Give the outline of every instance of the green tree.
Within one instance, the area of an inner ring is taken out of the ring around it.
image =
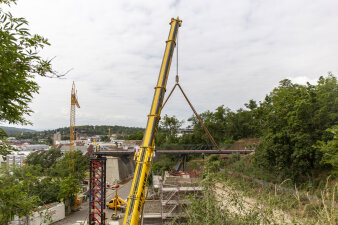
[[[6,139],[7,135],[4,130],[0,128],[0,143],[1,141],[0,148],[0,157],[4,157],[2,158],[5,159],[5,156],[9,154],[13,151],[15,151],[15,149],[8,144],[5,139]]]
[[[101,141],[106,142],[110,142],[110,137],[108,136],[103,136],[102,138],[101,136]]]
[[[16,124],[17,123],[25,124],[29,123],[24,116],[26,115],[30,115],[32,111],[28,105],[31,101],[33,97],[33,94],[38,93],[39,88],[38,84],[34,81],[35,75],[46,76],[49,74],[56,75],[51,66],[51,61],[43,58],[38,54],[46,45],[50,45],[47,39],[37,34],[30,34],[27,27],[28,21],[22,17],[18,18],[14,17],[10,12],[5,12],[0,7],[0,93],[0,121]],[[14,0],[0,0],[1,7],[4,4],[10,5],[17,2]]]
[[[51,167],[57,160],[61,158],[62,154],[60,149],[50,149],[50,150],[43,152],[34,152],[29,154],[26,159],[25,162],[27,165],[40,165],[43,169],[47,169]]]
[[[128,136],[128,140],[142,140],[144,135],[144,132],[142,131],[138,132],[136,132]]]
[[[161,145],[165,143],[167,144],[176,143],[178,142],[177,133],[179,128],[182,126],[183,122],[184,121],[180,121],[174,116],[171,117],[167,115],[166,115],[161,119],[159,129],[159,133],[156,139],[156,143],[157,145]]]
[[[60,201],[64,201],[66,206],[68,209],[68,211],[70,211],[70,207],[75,204],[75,195],[80,189],[78,183],[79,185],[79,180],[74,176],[71,174],[61,180],[60,187],[60,191],[58,194],[58,198]]]
[[[314,147],[319,150],[323,153],[323,155],[321,163],[325,164],[326,165],[330,165],[332,168],[332,174],[334,175],[338,175],[338,125],[336,125],[331,128],[326,130],[331,133],[332,133],[332,140],[324,141],[318,141],[316,145]]]
[[[64,177],[68,177],[69,175],[73,175],[77,180],[78,178],[78,183],[83,180],[85,176],[85,172],[88,170],[89,166],[89,160],[88,156],[83,155],[81,151],[77,150],[72,153],[70,152],[65,153],[63,158],[62,158],[54,163],[53,166],[49,168],[47,173],[48,175],[57,179],[63,179]],[[74,158],[74,169],[73,171],[72,165],[72,161]]]
[[[39,197],[30,195],[24,191],[23,186],[20,182],[13,180],[11,176],[1,176],[0,179],[0,224],[7,224],[14,219],[14,215],[21,217],[30,215],[34,209],[38,206],[39,202]]]
[[[322,154],[313,147],[317,141],[327,139],[328,135],[326,129],[334,125],[338,119],[338,98],[337,79],[330,73],[327,78],[320,77],[317,85],[308,84],[304,85],[293,84],[290,80],[282,80],[279,87],[274,89],[266,98],[260,107],[262,107],[265,115],[263,128],[264,132],[263,141],[255,153],[256,162],[263,167],[276,172],[282,177],[290,177],[295,180],[302,175],[306,175],[311,176],[314,169],[320,169],[320,165]]]

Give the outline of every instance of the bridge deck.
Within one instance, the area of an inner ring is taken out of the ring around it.
[[[254,150],[155,150],[155,154],[203,154],[235,154],[233,153],[248,154],[254,152]],[[92,153],[95,155],[102,156],[116,156],[131,155],[135,153],[135,151],[133,150],[118,150],[116,151],[101,151]]]

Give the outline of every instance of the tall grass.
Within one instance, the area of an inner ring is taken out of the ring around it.
[[[314,190],[299,190],[296,185],[290,188],[290,180],[285,180],[278,184],[274,185],[262,185],[258,183],[252,182],[236,173],[229,174],[228,171],[219,171],[220,162],[211,157],[204,167],[204,174],[201,183],[205,189],[201,198],[190,198],[191,203],[185,212],[187,220],[187,224],[268,224],[296,224],[333,225],[338,224],[337,199],[337,182],[329,177],[326,181],[325,185]],[[233,163],[240,162],[236,156]],[[319,193],[317,196],[310,195],[310,193]],[[287,188],[284,187],[287,182]]]

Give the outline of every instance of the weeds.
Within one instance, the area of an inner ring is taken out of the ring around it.
[[[190,198],[191,203],[186,212],[187,224],[280,224],[333,225],[338,224],[336,198],[338,189],[336,181],[327,179],[324,187],[319,190],[310,190],[306,192],[295,185],[293,188],[285,188],[284,185],[290,182],[289,178],[276,185],[262,185],[268,182],[257,183],[253,182],[235,173],[230,174],[226,171],[220,172],[217,168],[219,162],[213,158],[205,164],[203,179],[201,183],[205,189],[201,198]],[[232,160],[235,164],[240,162],[236,155]],[[308,193],[321,193],[318,195],[313,196]]]

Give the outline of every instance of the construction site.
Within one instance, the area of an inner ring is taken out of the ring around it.
[[[166,224],[174,219],[180,222],[184,222],[184,210],[189,203],[186,199],[189,196],[198,197],[203,189],[199,184],[199,176],[202,171],[184,171],[185,158],[189,154],[229,154],[237,152],[244,154],[252,153],[252,150],[221,150],[216,143],[181,87],[178,75],[176,75],[176,83],[175,85],[165,100],[166,85],[168,77],[170,66],[177,40],[178,30],[182,23],[180,19],[171,19],[171,26],[168,38],[157,84],[155,88],[154,98],[152,104],[144,137],[139,152],[131,151],[100,151],[94,152],[90,161],[90,174],[89,215],[88,222],[90,225],[99,224],[106,224],[106,216],[105,211],[107,199],[106,198],[106,179],[109,169],[106,165],[107,157],[105,156],[133,154],[136,166],[135,172],[133,174],[133,180],[126,208],[122,207],[122,203],[119,202],[117,194],[114,201],[115,217],[117,219],[121,218],[121,214],[117,214],[117,209],[123,209],[124,224],[143,224]],[[207,135],[211,143],[211,149],[199,150],[160,150],[156,151],[154,143],[162,110],[177,86],[179,88]],[[175,168],[170,173],[167,170],[163,176],[153,175],[153,183],[152,188],[146,187],[147,181],[150,175],[149,172],[154,153],[159,154],[176,154],[181,156]]]
[[[131,102],[124,108],[119,104],[98,96],[93,103],[88,100],[88,94],[77,90],[82,77],[78,76],[72,83],[70,95],[70,115],[67,109],[67,127],[32,135],[23,133],[0,142],[1,147],[11,143],[16,152],[4,151],[4,162],[0,161],[1,168],[0,185],[5,191],[0,196],[1,207],[6,205],[4,199],[15,198],[16,193],[20,193],[20,199],[29,200],[31,204],[20,203],[19,209],[7,210],[11,215],[0,214],[0,219],[4,224],[17,225],[53,224],[58,225],[108,225],[225,224],[323,224],[332,225],[337,224],[337,165],[335,160],[337,156],[337,80],[332,73],[320,78],[317,86],[309,83],[305,85],[294,84],[288,79],[284,79],[261,101],[256,102],[248,95],[249,102],[237,110],[222,105],[211,111],[204,106],[194,107],[212,101],[219,93],[212,88],[203,86],[210,81],[209,72],[198,66],[188,67],[191,71],[204,70],[203,79],[194,79],[188,83],[189,92],[185,92],[185,84],[179,69],[179,62],[186,62],[190,57],[180,58],[180,40],[190,35],[185,36],[184,22],[177,16],[169,20],[169,33],[166,39],[158,76],[152,75],[152,101],[146,104],[143,97],[136,98],[126,97]],[[150,107],[149,111],[143,112],[146,125],[142,127],[107,126],[101,124],[112,124],[107,118],[117,118],[127,124],[137,117],[132,104]],[[108,84],[109,93],[119,99],[124,88],[130,91],[141,84],[135,74],[135,84],[125,81],[116,81],[115,89]],[[167,116],[166,110],[177,93],[184,101],[178,108],[191,117],[179,120],[183,117]],[[212,81],[212,85],[233,96],[244,93],[250,85],[241,80],[238,84],[229,82],[227,86],[241,86],[241,91],[227,91],[225,84]],[[143,65],[134,69],[119,61],[106,67],[113,68],[120,63],[128,70],[139,72],[146,62],[161,51],[149,44],[152,49],[143,57],[147,59],[138,63]],[[133,112],[109,117],[100,113],[102,106],[112,106]],[[207,45],[212,45],[212,51],[218,51],[218,46],[206,41],[190,55],[198,63],[198,54],[208,54],[202,49]],[[83,106],[94,110],[98,126],[84,125],[91,113],[81,112]],[[107,80],[103,79],[93,86],[83,85],[83,90],[95,90],[99,95]],[[204,99],[190,100],[190,93],[209,96]],[[138,38],[151,44],[153,39],[144,38],[141,33]],[[208,32],[198,31],[202,37],[208,41]],[[130,56],[117,51],[122,60]],[[173,74],[172,83],[168,82],[169,74]],[[190,92],[199,81],[201,86]],[[197,28],[189,25],[188,32]],[[231,64],[239,63],[230,57]],[[176,63],[170,73],[173,59]],[[223,57],[221,65],[229,59]],[[23,107],[28,115],[32,111]],[[31,209],[24,211],[22,205]],[[133,10],[124,5],[126,11]],[[22,119],[21,124],[30,122]],[[254,89],[264,89],[262,85]],[[11,186],[6,189],[6,182]],[[35,70],[43,69],[36,66]]]

